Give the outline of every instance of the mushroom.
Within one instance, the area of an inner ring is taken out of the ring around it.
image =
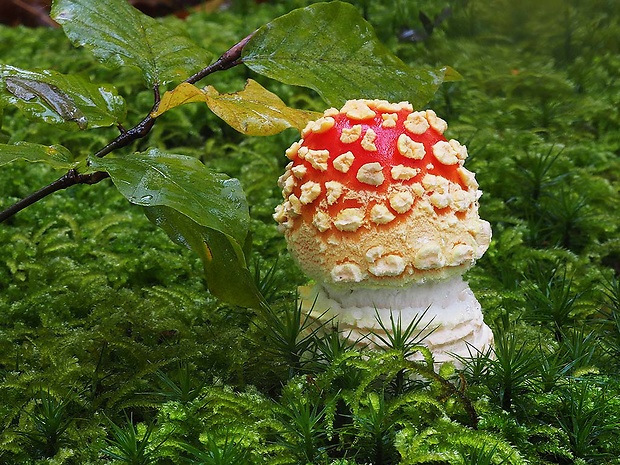
[[[405,327],[422,314],[421,328],[428,322],[433,330],[424,341],[438,362],[454,359],[453,355],[467,356],[472,349],[485,350],[493,344],[493,334],[483,321],[480,305],[461,275],[487,250],[491,236],[490,224],[478,216],[478,200],[481,195],[474,174],[463,167],[468,150],[456,140],[443,137],[448,125],[431,110],[415,111],[409,102],[392,103],[382,100],[348,100],[340,110],[331,107],[317,120],[309,123],[301,133],[302,139],[292,144],[285,154],[291,160],[278,182],[285,200],[276,207],[274,217],[286,238],[289,250],[301,269],[314,281],[314,285],[299,288],[302,304],[312,318],[337,321],[340,328],[355,338],[364,337],[379,345],[381,328],[376,319],[377,314],[388,329],[391,316]]]

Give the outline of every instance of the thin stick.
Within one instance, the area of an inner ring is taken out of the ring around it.
[[[197,73],[185,80],[185,82],[192,84],[215,72],[225,70],[234,67],[242,62],[242,50],[249,40],[253,37],[254,33],[252,33],[233,46],[223,54],[213,63]]]
[[[0,213],[0,223],[22,210],[37,202],[47,196],[53,193],[67,188],[76,184],[95,184],[110,176],[105,172],[96,172],[88,175],[80,174],[75,170],[71,169],[64,175],[55,181],[22,199]]]

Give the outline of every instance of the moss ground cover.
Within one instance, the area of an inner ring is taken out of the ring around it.
[[[210,167],[239,179],[250,203],[253,273],[270,306],[265,313],[224,304],[208,294],[198,257],[174,244],[106,181],[94,186],[78,186],[45,199],[0,226],[0,463],[71,464],[125,463],[372,464],[517,464],[620,463],[620,195],[620,6],[615,1],[498,1],[492,10],[482,0],[457,1],[423,42],[398,40],[406,29],[424,30],[419,11],[434,19],[444,7],[433,2],[396,1],[390,6],[368,0],[355,2],[388,47],[410,65],[451,65],[464,79],[443,85],[429,106],[448,122],[450,135],[469,145],[469,166],[482,186],[481,216],[491,222],[495,236],[488,252],[467,276],[497,337],[494,354],[473,354],[462,373],[446,366],[436,372],[426,364],[405,361],[403,353],[421,349],[406,343],[389,351],[363,354],[335,334],[320,336],[308,330],[295,300],[296,287],[306,281],[290,259],[270,214],[281,200],[276,181],[285,166],[284,150],[299,136],[293,129],[265,138],[241,136],[198,103],[164,115],[146,139],[132,144],[131,151],[157,147],[200,159]],[[60,30],[1,28],[0,63],[83,74],[99,82],[113,82],[127,101],[128,120],[137,121],[150,110],[151,92],[143,91],[140,74],[129,69],[106,71],[84,50],[72,48]],[[228,11],[163,20],[184,28],[197,43],[219,53],[264,23],[307,1],[261,3],[238,2]],[[116,135],[112,129],[69,133],[27,119],[9,106],[3,110],[1,142],[27,141],[63,145],[79,155],[93,153]],[[45,166],[15,162],[0,169],[0,208],[6,207],[59,175]],[[240,90],[247,76],[257,80],[293,107],[322,111],[326,105],[312,92],[268,81],[244,69],[208,78],[220,92]]]

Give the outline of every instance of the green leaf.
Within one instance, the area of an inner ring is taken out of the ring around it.
[[[116,90],[111,86],[94,84],[79,76],[65,75],[51,70],[35,71],[30,71],[6,65],[0,65],[0,100],[5,105],[13,105],[17,107],[33,120],[40,120],[52,124],[60,124],[67,128],[76,127],[80,129],[103,127],[114,125],[125,117],[125,104],[123,99],[116,94]]]
[[[429,102],[440,85],[449,69],[443,68],[438,70],[414,69],[408,66],[381,44],[370,25],[360,15],[355,7],[347,3],[336,2],[317,3],[305,8],[296,10],[273,21],[260,28],[243,48],[243,62],[254,71],[287,84],[308,87],[317,91],[328,104],[339,107],[347,100],[358,98],[384,99],[394,102],[406,100],[419,109]]]
[[[201,48],[176,29],[169,28],[134,8],[125,0],[55,0],[50,16],[62,26],[67,37],[76,45],[88,47],[100,61],[112,66],[135,66],[141,69],[148,85],[164,84],[171,81],[185,79],[208,64],[213,58],[212,54]]]
[[[147,217],[155,224],[163,229],[173,241],[190,249],[199,255],[203,264],[208,288],[213,295],[230,304],[248,307],[259,308],[264,301],[247,267],[244,256],[238,243],[228,236],[213,229],[202,226],[173,208],[162,206],[146,208]]]
[[[152,148],[147,152],[119,158],[109,157],[105,158],[89,157],[89,166],[95,170],[108,172],[119,191],[132,203],[148,207],[165,206],[178,211],[200,225],[220,232],[232,238],[239,244],[243,244],[247,236],[249,221],[249,212],[245,197],[238,180],[213,172],[195,158],[187,156],[170,154]]]
[[[202,260],[209,289],[215,296],[229,303],[257,308],[261,303],[262,298],[247,267],[242,247],[247,237],[249,218],[248,207],[242,190],[238,181],[210,170],[198,160],[192,157],[165,153],[153,148],[147,152],[121,158],[108,157],[104,159],[93,157],[89,159],[90,169],[108,172],[119,191],[132,203],[146,207],[146,213],[150,220],[163,229],[174,241],[187,247],[196,252]]]
[[[276,95],[266,89],[254,80],[249,79],[241,92],[221,94],[213,86],[209,86],[202,90],[193,85],[186,83],[182,83],[174,89],[165,93],[157,110],[150,115],[156,117],[171,109],[184,104],[201,101],[206,103],[213,112],[236,130],[244,134],[254,136],[265,136],[277,134],[288,128],[295,128],[300,131],[311,121],[318,119],[322,115],[314,112],[290,108]]]
[[[0,166],[18,160],[24,160],[30,162],[42,162],[55,168],[64,169],[69,169],[76,166],[71,153],[64,147],[57,145],[48,146],[24,142],[20,142],[16,144],[0,144]]]

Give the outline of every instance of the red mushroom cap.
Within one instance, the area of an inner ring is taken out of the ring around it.
[[[391,286],[440,278],[464,272],[487,250],[491,236],[490,225],[478,217],[478,199],[481,194],[473,174],[462,166],[467,156],[467,149],[456,140],[447,140],[443,135],[448,125],[431,110],[415,111],[407,101],[395,104],[380,100],[350,100],[339,110],[332,108],[325,111],[323,117],[309,124],[302,132],[302,139],[291,146],[285,153],[291,161],[279,181],[285,201],[276,208],[274,217],[284,231],[290,251],[306,273],[317,281],[332,284]]]

